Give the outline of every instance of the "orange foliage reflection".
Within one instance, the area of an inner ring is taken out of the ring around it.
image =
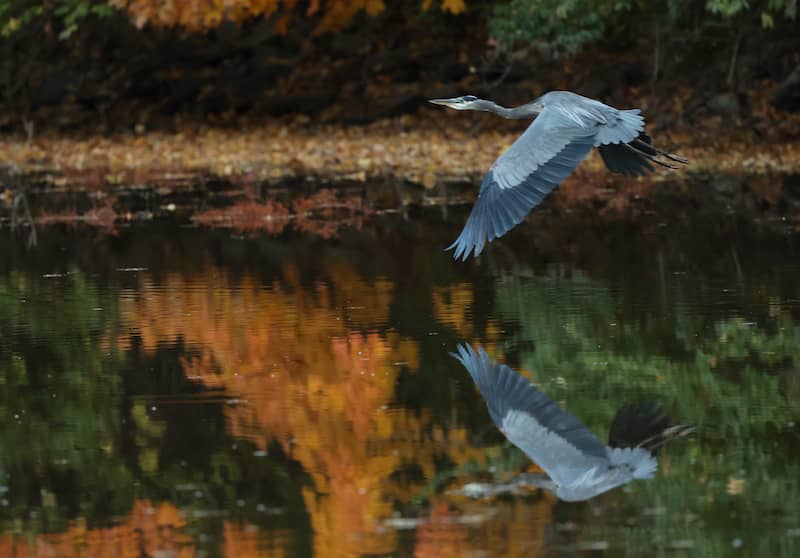
[[[239,402],[224,409],[229,433],[262,449],[276,441],[290,458],[300,463],[314,482],[302,492],[314,533],[314,551],[317,556],[349,556],[392,553],[398,549],[397,531],[386,527],[385,521],[393,515],[395,501],[408,501],[423,487],[394,474],[410,463],[421,469],[423,478],[432,479],[437,472],[436,460],[444,454],[455,464],[482,460],[486,451],[470,446],[465,429],[453,427],[445,434],[431,423],[429,415],[391,406],[400,369],[418,370],[418,348],[416,342],[386,328],[394,287],[386,280],[365,281],[346,264],[334,264],[327,268],[326,280],[309,287],[299,284],[295,268],[285,267],[282,281],[265,284],[250,276],[233,278],[222,270],[211,267],[189,279],[176,273],[166,276],[157,284],[145,274],[134,294],[124,295],[120,306],[124,329],[139,334],[145,351],[180,339],[192,352],[182,363],[187,376],[231,395]],[[237,555],[248,556],[243,547],[237,547]],[[245,545],[260,545],[255,539]]]
[[[502,556],[510,558],[539,556],[545,546],[545,530],[552,520],[552,508],[556,497],[544,493],[534,504],[518,498],[508,501],[495,501],[490,504],[482,500],[463,500],[454,505],[443,498],[434,503],[428,516],[418,529],[414,557],[419,558],[459,558],[463,556],[482,555]]]
[[[168,276],[159,286],[145,278],[134,297],[124,299],[121,308],[124,322],[140,335],[146,350],[156,349],[157,344],[181,339],[200,354],[184,362],[186,374],[214,388],[223,388],[243,403],[225,408],[230,434],[249,440],[264,450],[271,441],[278,441],[286,453],[302,464],[314,481],[314,489],[304,493],[315,533],[315,547],[329,555],[392,551],[395,542],[385,535],[379,521],[392,513],[392,502],[384,496],[383,485],[405,460],[417,461],[422,457],[421,418],[389,408],[401,363],[413,370],[417,368],[416,344],[394,333],[378,333],[368,329],[386,323],[393,286],[387,281],[364,282],[346,266],[331,266],[331,280],[308,289],[294,283],[294,270],[285,270],[287,287],[280,284],[263,285],[251,277],[244,277],[235,284],[223,273],[214,269],[190,281],[178,275]],[[433,450],[428,450],[428,471],[433,474]]]
[[[284,531],[264,531],[253,525],[242,525],[226,521],[223,528],[224,532],[224,541],[221,555],[228,558],[252,558],[257,557],[282,558],[287,556],[286,547],[286,539],[288,539],[288,533]]]
[[[185,522],[177,508],[167,502],[156,506],[145,500],[135,501],[131,514],[123,521],[114,527],[88,530],[84,522],[78,521],[63,533],[42,535],[32,539],[10,535],[0,536],[0,558],[73,558],[81,557],[104,558],[138,558],[142,556],[169,556],[177,558],[190,558],[196,555],[192,539],[182,532]]]
[[[340,230],[347,228],[361,229],[365,217],[375,213],[373,209],[365,206],[360,196],[339,196],[331,190],[323,189],[309,196],[302,196],[293,200],[290,209],[278,201],[270,200],[260,203],[252,199],[247,199],[221,209],[210,209],[193,216],[193,221],[203,226],[232,228],[240,233],[258,231],[264,231],[278,236],[291,223],[298,230],[327,239],[336,238]]]

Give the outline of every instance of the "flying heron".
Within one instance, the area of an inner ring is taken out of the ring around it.
[[[446,99],[434,99],[429,102],[459,110],[471,110],[491,112],[508,119],[535,119],[518,139],[495,161],[481,184],[477,200],[464,228],[455,242],[446,249],[455,249],[454,258],[466,260],[472,251],[477,257],[486,243],[500,237],[516,225],[577,167],[593,148],[597,147],[606,166],[610,171],[631,176],[642,176],[654,170],[652,163],[671,169],[679,168],[675,163],[688,163],[687,159],[655,148],[645,130],[644,120],[639,109],[620,110],[595,100],[567,91],[550,92],[527,104],[513,108],[502,107],[493,102],[470,95]]]
[[[552,492],[565,501],[579,501],[588,499],[636,479],[651,479],[657,469],[656,451],[659,447],[671,439],[688,435],[695,427],[684,425],[670,426],[667,415],[655,405],[626,406],[619,410],[610,429],[608,446],[603,443],[572,415],[566,412],[519,374],[507,366],[491,361],[482,347],[476,351],[468,345],[460,345],[453,355],[466,367],[484,398],[492,420],[508,439],[545,471],[546,475],[531,473],[520,475],[509,487],[519,483],[533,484]]]

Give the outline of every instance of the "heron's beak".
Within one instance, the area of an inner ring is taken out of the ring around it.
[[[429,102],[433,104],[451,107],[455,104],[457,103],[457,101],[458,97],[453,99],[432,99],[427,102]]]

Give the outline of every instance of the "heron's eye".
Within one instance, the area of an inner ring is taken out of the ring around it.
[[[477,100],[477,97],[471,95],[467,95],[462,97],[462,101],[467,102],[469,102]]]

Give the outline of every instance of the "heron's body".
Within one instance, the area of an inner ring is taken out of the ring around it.
[[[625,407],[619,411],[612,426],[609,445],[604,444],[572,415],[562,410],[551,400],[511,368],[491,362],[482,348],[477,353],[470,346],[462,345],[455,356],[469,372],[486,402],[491,418],[506,437],[544,470],[547,476],[532,474],[525,475],[532,483],[552,491],[562,500],[569,501],[585,500],[634,480],[651,478],[657,469],[655,450],[669,439],[690,433],[694,428],[685,426],[667,426],[667,416],[655,408]]]
[[[472,252],[476,256],[481,252],[485,244],[501,236],[516,225],[577,167],[593,148],[597,147],[607,167],[613,172],[634,176],[644,175],[654,170],[653,163],[670,168],[677,168],[671,161],[685,163],[685,159],[654,148],[645,132],[645,122],[638,109],[620,110],[595,100],[568,91],[556,91],[547,93],[530,103],[514,108],[502,107],[493,102],[469,96],[430,101],[459,110],[474,110],[492,112],[506,118],[523,119],[534,118],[533,122],[513,144],[496,160],[483,180],[476,203],[461,234],[451,248],[455,248],[455,257],[466,259]]]

